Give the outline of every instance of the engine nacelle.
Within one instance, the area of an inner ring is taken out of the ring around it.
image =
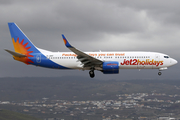
[[[119,62],[114,61],[111,61],[107,62],[103,62],[102,68],[103,68],[102,72],[105,74],[118,74],[119,72]]]

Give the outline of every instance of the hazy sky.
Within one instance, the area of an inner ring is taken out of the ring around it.
[[[1,47],[0,54],[1,55],[0,62],[0,77],[26,77],[45,76],[49,77],[54,76],[85,76],[89,77],[88,71],[68,70],[56,70],[37,67],[29,65],[29,67],[23,63],[13,60],[11,55],[4,51],[4,48],[14,50],[7,23],[10,22],[15,22],[31,40],[37,47],[53,51],[70,51],[64,45],[61,35],[63,33],[73,46],[83,51],[99,51],[97,50],[106,51],[152,51],[164,53],[179,61],[180,57],[179,53],[180,49],[180,1],[174,0],[106,0],[32,0],[28,1],[22,0],[0,0],[0,49]],[[100,72],[96,71],[96,78],[99,79],[140,79],[138,78],[147,79],[160,79],[171,78],[178,79],[180,76],[179,71],[180,65],[178,64],[164,71],[160,78],[157,74],[158,70],[134,70],[120,70],[119,75],[104,75]]]

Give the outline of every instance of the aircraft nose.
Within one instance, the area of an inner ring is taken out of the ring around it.
[[[174,65],[178,63],[178,61],[172,58],[171,60],[171,64]]]

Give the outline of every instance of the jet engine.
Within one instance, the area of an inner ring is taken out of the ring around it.
[[[102,72],[105,74],[118,74],[119,72],[119,62],[114,61],[111,61],[107,62],[103,62],[102,68],[103,68]]]

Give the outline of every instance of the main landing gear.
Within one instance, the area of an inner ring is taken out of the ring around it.
[[[91,68],[91,70],[89,72],[90,77],[93,78],[95,77],[94,70],[94,68]]]
[[[94,75],[94,70],[90,70],[92,71],[89,71],[89,74],[91,78],[94,78],[95,74]]]
[[[159,77],[161,75],[163,74],[160,72],[158,72]]]

